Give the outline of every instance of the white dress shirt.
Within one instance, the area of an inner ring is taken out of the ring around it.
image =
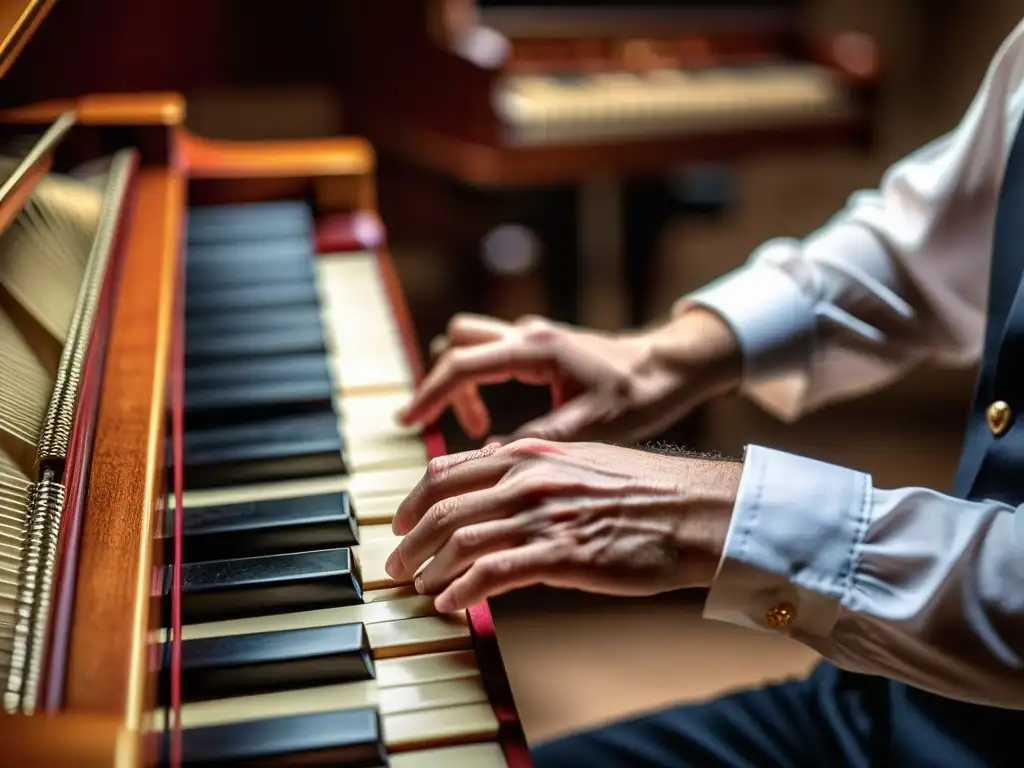
[[[841,667],[895,679],[957,699],[1024,709],[1024,515],[1006,504],[966,502],[928,489],[879,490],[866,474],[750,445],[724,555],[704,609],[706,617],[766,630],[770,609],[787,603],[795,609],[787,631]],[[835,218],[805,240],[777,239],[759,246],[746,265],[681,301],[680,309],[695,302],[717,311],[734,328],[745,355],[744,393],[786,421],[824,404],[875,390],[926,359],[964,365],[976,362],[982,350],[995,217],[1004,168],[1024,110],[1024,21],[1001,46],[974,101],[956,129],[889,168],[877,190],[857,192]]]

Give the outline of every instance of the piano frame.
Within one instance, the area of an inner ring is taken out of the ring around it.
[[[111,282],[109,334],[92,342],[105,352],[105,364],[85,373],[101,390],[95,419],[83,425],[92,448],[78,508],[65,514],[55,611],[40,715],[0,715],[0,743],[19,768],[72,764],[86,768],[134,768],[155,764],[154,741],[141,734],[144,713],[156,706],[157,676],[149,638],[160,617],[151,592],[163,555],[155,540],[165,514],[165,456],[174,327],[181,285],[181,242],[187,205],[255,201],[311,194],[318,212],[317,252],[376,250],[380,271],[414,376],[424,375],[411,318],[386,244],[359,242],[352,215],[376,218],[375,155],[369,143],[357,138],[280,142],[220,142],[197,137],[184,129],[185,104],[177,93],[88,96],[72,101],[52,101],[0,112],[0,126],[42,126],[73,108],[78,122],[62,146],[79,159],[89,159],[120,146],[138,146],[141,160],[135,175],[131,207],[123,212],[117,248],[122,254],[118,279]],[[477,654],[501,728],[501,740],[511,767],[529,766],[528,752],[503,669],[486,603],[470,612]],[[28,183],[0,209],[0,226],[6,226],[35,184]],[[425,434],[429,457],[446,452],[439,430]]]

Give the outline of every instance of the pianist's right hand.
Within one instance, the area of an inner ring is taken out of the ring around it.
[[[702,402],[737,385],[740,375],[740,357],[736,340],[728,326],[713,312],[694,306],[661,326],[646,330],[612,334],[578,328],[531,316],[512,323],[482,316],[462,314],[452,318],[435,364],[398,418],[405,425],[427,425],[451,406],[466,433],[473,437],[484,437],[490,431],[490,418],[477,387],[512,380],[551,387],[556,407],[548,414],[522,426],[502,442],[528,437],[562,441],[598,440],[639,441],[660,433]]]

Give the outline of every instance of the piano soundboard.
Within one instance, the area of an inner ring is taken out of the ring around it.
[[[291,201],[193,208],[189,215],[185,312],[184,459],[181,677],[182,764],[382,766],[397,768],[496,768],[508,765],[498,739],[500,727],[483,681],[466,615],[437,615],[432,599],[388,578],[382,565],[397,542],[389,527],[396,507],[425,471],[429,455],[422,435],[396,426],[393,415],[411,394],[414,376],[374,252],[314,256],[314,221],[305,203]],[[148,729],[163,736],[165,758],[173,713],[169,710],[170,622],[166,617],[158,640],[162,707],[151,713]],[[173,516],[168,514],[166,562],[173,563]],[[170,565],[159,591],[170,594]]]

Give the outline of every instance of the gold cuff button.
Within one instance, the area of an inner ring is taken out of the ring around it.
[[[993,435],[998,436],[1004,433],[1009,426],[1012,414],[1009,404],[1004,401],[1000,400],[994,402],[989,405],[986,411],[986,418],[989,428]]]
[[[785,629],[789,627],[795,617],[795,607],[789,603],[781,603],[769,609],[766,613],[765,620],[768,627],[776,630]]]

